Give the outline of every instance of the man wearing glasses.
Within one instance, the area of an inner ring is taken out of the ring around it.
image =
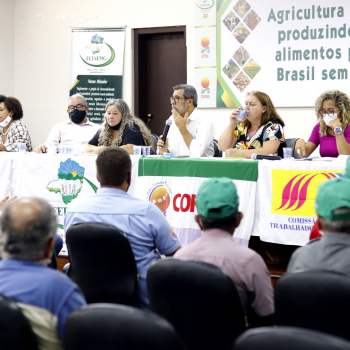
[[[86,116],[89,110],[86,99],[81,94],[75,94],[70,97],[68,101],[68,107],[67,112],[69,116],[69,120],[55,125],[53,126],[45,143],[37,147],[36,152],[39,153],[46,153],[48,147],[57,147],[58,145],[65,146],[69,145],[72,146],[81,146],[82,151],[84,147],[100,128],[100,125],[90,122]]]
[[[176,156],[209,157],[214,156],[214,146],[213,141],[215,132],[214,125],[210,118],[201,114],[197,109],[197,94],[196,90],[193,86],[186,84],[182,84],[173,87],[173,95],[170,99],[172,107],[172,116],[169,118],[172,122],[169,131],[168,136],[165,141],[160,138],[157,145],[159,155],[167,152],[172,153]]]

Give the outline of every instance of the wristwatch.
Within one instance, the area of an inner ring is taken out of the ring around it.
[[[340,135],[343,131],[344,130],[340,127],[335,127],[337,128],[333,128],[335,129],[333,130],[335,135]]]

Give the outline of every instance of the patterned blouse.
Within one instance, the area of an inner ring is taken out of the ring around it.
[[[283,142],[285,141],[284,132],[282,126],[278,120],[273,120],[264,125],[261,125],[250,140],[248,132],[248,127],[244,127],[241,122],[241,124],[239,124],[234,132],[234,136],[237,140],[235,148],[242,150],[249,149],[257,149],[263,147],[264,142],[272,140],[277,140]]]
[[[27,129],[25,125],[19,120],[13,120],[8,130],[6,137],[5,143],[2,142],[2,128],[0,128],[0,144],[4,144],[5,147],[8,152],[18,152],[17,144],[18,142],[27,144],[26,145],[26,151],[31,153],[32,149],[31,140]]]

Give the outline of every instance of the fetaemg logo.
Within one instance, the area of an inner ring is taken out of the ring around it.
[[[339,177],[343,177],[342,172],[336,171],[300,171],[282,170],[272,169],[272,184],[273,188],[272,193],[272,198],[271,213],[276,214],[294,216],[315,216],[314,201],[315,201],[319,184],[328,179]]]
[[[214,6],[215,2],[214,0],[196,0],[196,2],[197,6],[201,9],[208,9]]]
[[[201,81],[201,98],[210,98],[210,86],[209,88],[210,83],[209,79],[206,77],[204,77]]]
[[[147,193],[147,199],[158,207],[166,217],[167,208],[168,209],[169,208],[171,200],[171,191],[166,182],[158,182],[154,184],[153,184],[151,188]]]
[[[91,42],[87,45],[81,50],[80,55],[81,59],[87,64],[93,67],[103,67],[108,65],[112,63],[115,57],[115,51],[108,43],[104,42],[104,39],[97,34],[92,37]]]
[[[77,198],[78,195],[81,191],[84,179],[96,193],[97,187],[89,180],[84,177],[85,168],[82,167],[77,163],[69,158],[65,162],[61,162],[58,171],[58,179],[50,182],[47,187],[47,190],[61,195],[63,202],[66,204],[70,203],[73,199]]]

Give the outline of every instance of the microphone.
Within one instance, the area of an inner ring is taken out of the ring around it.
[[[263,159],[270,160],[281,160],[281,157],[280,156],[266,155],[261,155],[254,153],[251,155],[251,159],[256,160],[265,160]]]
[[[162,139],[165,143],[166,138],[168,134],[169,129],[172,123],[173,122],[169,119],[167,119],[165,125],[164,131],[163,132]]]

